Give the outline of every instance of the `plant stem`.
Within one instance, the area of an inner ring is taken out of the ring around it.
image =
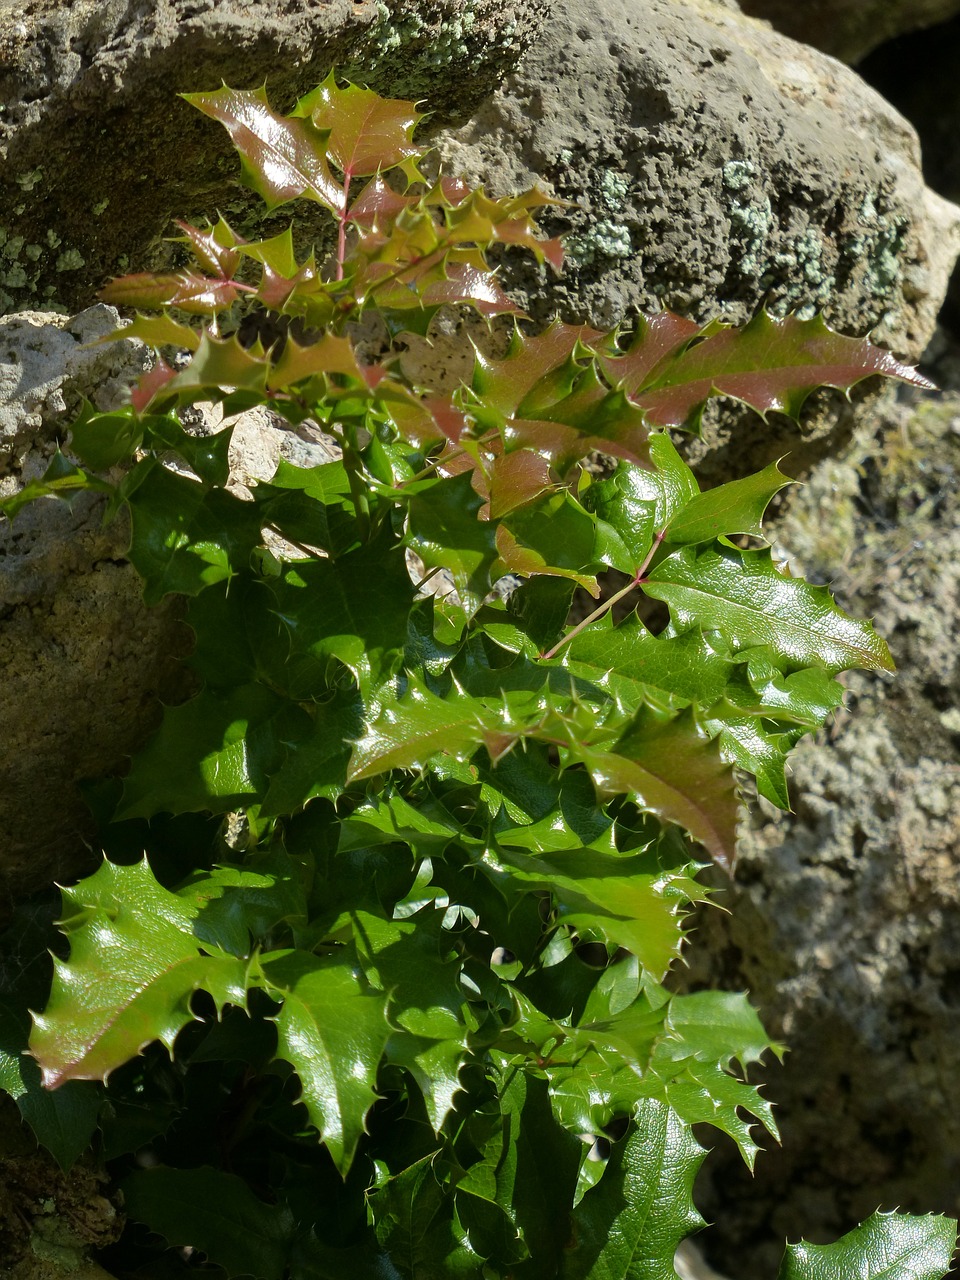
[[[591,624],[603,616],[616,604],[644,582],[646,574],[655,555],[663,541],[666,532],[665,528],[656,533],[649,552],[629,583],[605,601],[595,610],[573,628],[550,649],[540,655],[542,660],[552,659],[562,648]]]
[[[347,171],[344,175],[344,183],[343,192],[344,196],[343,207],[338,216],[339,227],[338,232],[337,264],[336,277],[338,281],[343,279],[346,248],[346,231],[348,208],[348,200],[351,176]]]

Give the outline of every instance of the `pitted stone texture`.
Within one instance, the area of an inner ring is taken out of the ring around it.
[[[733,1153],[719,1150],[709,1159],[700,1189],[701,1207],[713,1223],[714,1262],[747,1280],[774,1274],[784,1238],[833,1239],[878,1207],[956,1214],[960,1203],[960,1125],[954,1100],[960,1072],[960,669],[956,641],[960,623],[960,390],[914,402],[912,394],[855,439],[846,457],[823,462],[796,493],[777,538],[796,571],[827,582],[848,611],[871,618],[889,642],[899,670],[894,678],[848,676],[848,708],[822,741],[802,743],[792,762],[793,815],[756,814],[744,836],[735,885],[719,898],[733,913],[705,912],[689,946],[689,982],[749,990],[770,1030],[792,1047],[783,1067],[768,1066],[766,1095],[775,1101],[784,1144],[761,1154],[754,1179],[741,1173]],[[934,375],[960,388],[960,380],[942,360]]]
[[[238,165],[224,129],[179,99],[178,92],[267,85],[272,102],[285,109],[335,67],[391,96],[422,99],[438,120],[461,119],[513,68],[542,23],[545,0],[435,0],[429,7],[412,0],[146,0],[135,5],[126,0],[33,0],[25,5],[0,4],[0,310],[61,304],[70,311],[89,304],[108,275],[164,265],[172,252],[160,239],[171,233],[171,218],[225,215],[242,234],[280,230],[290,221],[288,208],[264,221],[262,202],[235,182]],[[330,218],[316,208],[305,236],[321,236]]]
[[[440,142],[447,167],[484,181],[501,194],[539,182],[579,207],[551,214],[556,227],[571,226],[564,275],[557,282],[516,254],[510,254],[503,276],[538,320],[555,313],[608,326],[642,308],[664,305],[702,320],[718,314],[743,322],[765,301],[776,312],[821,310],[841,332],[873,335],[905,358],[916,359],[930,336],[960,244],[960,211],[924,187],[915,132],[849,69],[712,0],[559,0],[543,37],[472,121]],[[719,439],[714,445],[756,465],[803,445],[803,437],[780,423],[737,422],[735,439]]]
[[[11,898],[76,872],[92,856],[84,841],[91,825],[77,783],[118,769],[159,718],[158,698],[175,699],[183,682],[174,657],[187,642],[174,605],[147,610],[140,599],[139,578],[124,559],[127,537],[123,524],[101,528],[102,501],[83,493],[70,505],[46,499],[25,509],[14,522],[0,520],[0,826],[5,834],[0,849],[0,916]],[[26,314],[0,319],[0,496],[10,494],[44,470],[83,395],[105,410],[115,406],[125,383],[145,366],[142,345],[125,340],[101,346],[85,346],[118,327],[117,312],[100,305],[75,318]]]
[[[777,29],[794,39],[814,46],[848,63],[857,63],[872,50],[903,33],[941,23],[960,12],[960,0],[801,0],[739,0],[741,9],[749,15],[771,21]]]

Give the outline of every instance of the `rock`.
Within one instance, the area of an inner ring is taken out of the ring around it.
[[[856,64],[873,49],[903,33],[940,23],[960,12],[960,0],[805,0],[804,4],[792,0],[739,0],[742,11],[752,16],[769,20],[780,31],[794,39],[814,46],[848,63]]]
[[[940,397],[904,395],[879,421],[862,427],[846,453],[815,468],[779,525],[777,542],[796,570],[830,584],[847,610],[872,619],[890,644],[899,672],[887,680],[855,674],[848,678],[848,709],[822,741],[803,743],[795,754],[791,789],[795,814],[755,813],[744,837],[735,883],[719,899],[733,913],[704,912],[689,950],[689,982],[749,990],[769,1029],[792,1047],[783,1067],[765,1069],[766,1095],[775,1102],[784,1145],[761,1154],[754,1178],[742,1171],[733,1152],[717,1150],[708,1161],[698,1200],[715,1227],[703,1240],[715,1264],[745,1278],[774,1275],[785,1236],[823,1242],[834,1238],[878,1207],[955,1213],[960,1196],[960,1124],[954,1098],[960,1071],[960,868],[960,667],[955,640],[960,626],[960,360],[954,347],[951,364],[942,359],[934,374],[951,388]]]
[[[259,199],[233,186],[237,163],[224,130],[177,98],[177,92],[218,88],[222,80],[242,89],[268,84],[272,99],[282,108],[320,81],[333,65],[393,96],[423,98],[440,119],[463,118],[515,63],[542,23],[544,0],[438,0],[426,14],[416,0],[308,0],[293,6],[283,0],[152,0],[132,6],[125,0],[42,0],[23,6],[0,4],[0,279],[0,311],[59,304],[68,311],[87,306],[108,275],[164,264],[171,252],[160,240],[171,231],[171,218],[210,215],[218,209],[242,230],[263,217]],[[283,209],[270,226],[285,228],[289,215]]]
[[[551,192],[580,206],[553,216],[556,227],[570,226],[565,273],[557,283],[515,255],[505,263],[504,278],[539,320],[554,312],[610,326],[637,309],[665,305],[700,319],[719,314],[742,322],[765,300],[774,312],[822,310],[840,331],[862,334],[869,330],[903,357],[916,358],[930,336],[960,244],[960,211],[924,187],[916,138],[912,128],[852,71],[725,6],[706,0],[560,0],[547,29],[520,67],[465,126],[443,137],[440,149],[448,167],[484,181],[499,193],[543,182]],[[798,466],[807,461],[803,437],[781,422],[764,424],[754,418],[714,441],[713,473],[731,473],[789,452]],[[819,426],[821,454],[840,430],[835,416]]]
[[[101,529],[102,501],[84,493],[70,505],[46,500],[24,510],[14,522],[0,521],[0,740],[3,744],[3,786],[0,790],[0,824],[5,834],[0,866],[0,916],[11,898],[72,874],[91,856],[83,841],[92,826],[77,783],[116,770],[159,718],[158,698],[174,699],[184,684],[176,659],[187,644],[175,602],[150,611],[141,602],[139,579],[124,559],[126,536],[122,525]],[[104,410],[114,406],[122,388],[144,368],[145,349],[127,340],[94,347],[84,346],[118,328],[116,311],[99,305],[71,320],[47,314],[25,313],[0,319],[0,497],[14,492],[43,471],[83,394]]]

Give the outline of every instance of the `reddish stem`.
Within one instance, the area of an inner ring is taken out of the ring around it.
[[[337,265],[336,280],[343,280],[346,248],[346,232],[348,209],[348,200],[351,178],[350,172],[344,172],[343,205],[338,217],[339,226],[338,235]]]

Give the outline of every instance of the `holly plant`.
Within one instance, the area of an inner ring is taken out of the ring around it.
[[[246,241],[225,221],[179,227],[193,266],[114,280],[103,298],[140,311],[120,332],[155,349],[156,363],[117,412],[82,411],[64,454],[4,507],[94,489],[130,518],[129,558],[152,605],[173,594],[185,599],[195,695],[173,708],[125,776],[90,788],[106,855],[94,874],[65,890],[53,968],[3,992],[0,1080],[57,1158],[106,1160],[130,1227],[103,1264],[142,1277],[207,1272],[263,1280],[671,1280],[677,1245],[702,1225],[691,1192],[704,1153],[692,1129],[706,1124],[732,1140],[752,1168],[759,1130],[777,1136],[771,1108],[747,1073],[775,1045],[743,993],[670,990],[704,863],[733,868],[741,787],[787,809],[786,757],[842,703],[841,671],[893,668],[885,641],[779,562],[763,534],[764,509],[789,480],[777,464],[703,492],[669,431],[694,431],[711,396],[794,417],[814,387],[848,388],[875,373],[924,384],[887,352],[812,321],[759,314],[742,329],[659,312],[611,334],[558,321],[536,333],[486,262],[491,247],[532,253],[545,271],[559,271],[563,248],[537,231],[540,191],[498,199],[455,178],[427,176],[413,106],[329,78],[283,116],[261,90],[190,93],[186,101],[229,130],[244,178],[270,209],[301,199],[332,215],[331,254],[305,253],[292,232]],[[938,1280],[950,1260],[954,1222],[881,1213],[833,1246],[790,1245],[783,1280],[888,1276]],[[253,408],[286,433],[274,477],[247,488],[231,479],[231,423]],[[470,316],[475,324],[471,374],[451,377],[435,344]],[[223,414],[223,430],[197,426],[199,403]]]

